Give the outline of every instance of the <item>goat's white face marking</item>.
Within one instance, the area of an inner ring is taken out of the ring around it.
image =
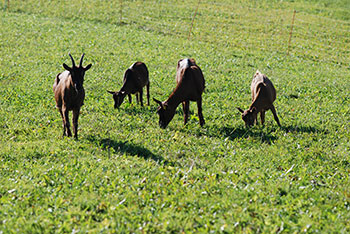
[[[189,59],[182,59],[184,60],[180,61],[179,66],[179,71],[186,68],[190,66],[190,62]]]
[[[263,74],[258,70],[257,70],[254,76],[254,78],[258,76],[261,76]]]

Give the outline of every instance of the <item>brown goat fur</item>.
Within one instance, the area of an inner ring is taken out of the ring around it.
[[[149,106],[149,100],[150,96],[149,91],[150,84],[149,79],[149,73],[146,65],[142,62],[136,62],[127,69],[124,75],[122,88],[118,92],[106,91],[113,95],[114,103],[114,108],[119,108],[123,101],[126,95],[128,95],[129,101],[131,104],[132,100],[131,94],[136,94],[137,103],[140,102],[143,107],[143,87],[146,86],[147,96],[147,103]]]
[[[201,127],[205,123],[202,112],[202,94],[204,90],[205,86],[205,82],[202,71],[196,64],[194,59],[182,59],[178,61],[177,67],[176,78],[177,86],[169,97],[166,101],[162,102],[154,98],[154,101],[159,104],[157,111],[158,116],[159,114],[159,126],[162,128],[166,128],[169,123],[172,119],[175,113],[177,106],[181,103],[183,104],[184,118],[184,124],[188,122],[190,101],[196,101],[197,103],[199,120]]]
[[[263,126],[265,119],[265,111],[270,110],[272,111],[275,120],[279,126],[281,126],[275,108],[273,104],[276,98],[276,91],[271,81],[267,77],[267,76],[257,71],[254,76],[251,85],[252,99],[252,103],[248,110],[243,111],[241,108],[237,108],[242,114],[242,118],[246,125],[247,126],[251,126],[257,123],[257,116],[260,112],[261,122]]]
[[[78,68],[75,64],[73,57],[69,53],[72,63],[72,67],[70,67],[64,63],[63,66],[66,70],[63,72],[57,75],[53,86],[53,90],[55,97],[56,105],[61,115],[63,122],[63,137],[66,136],[71,137],[72,135],[70,128],[69,115],[69,111],[73,111],[73,119],[72,117],[73,127],[74,136],[77,140],[78,136],[77,132],[78,128],[78,120],[80,112],[80,109],[83,104],[85,96],[85,92],[83,86],[85,72],[90,69],[92,65],[90,64],[84,68],[82,65],[84,54],[82,55]]]

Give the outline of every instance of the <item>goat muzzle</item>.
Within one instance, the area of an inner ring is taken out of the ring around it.
[[[83,86],[79,84],[74,84],[74,88],[77,94],[81,93],[83,89]]]

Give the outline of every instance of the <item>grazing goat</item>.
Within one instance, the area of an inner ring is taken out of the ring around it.
[[[113,95],[114,103],[114,108],[119,108],[123,101],[126,95],[128,95],[130,104],[132,100],[131,94],[136,94],[137,104],[140,100],[141,106],[143,106],[143,87],[146,86],[147,94],[147,103],[149,106],[149,97],[150,99],[149,90],[150,83],[149,80],[149,73],[147,68],[145,64],[141,62],[136,62],[127,69],[124,75],[123,84],[122,88],[118,92],[106,91]]]
[[[247,126],[251,126],[257,123],[257,115],[260,111],[261,122],[263,126],[265,119],[265,111],[270,110],[272,111],[275,120],[280,127],[281,125],[277,116],[275,108],[273,104],[276,98],[276,91],[271,81],[267,77],[267,76],[257,71],[254,76],[251,85],[252,99],[252,103],[248,110],[243,111],[241,108],[236,107],[242,114],[242,118],[246,125]]]
[[[85,96],[85,92],[83,86],[85,72],[91,68],[92,63],[85,67],[82,66],[84,54],[82,56],[78,68],[75,64],[73,57],[69,53],[72,63],[72,67],[70,67],[64,63],[63,66],[66,70],[63,72],[58,74],[55,81],[53,86],[53,90],[55,95],[56,106],[59,110],[63,121],[63,137],[66,136],[71,137],[72,135],[70,128],[69,115],[69,111],[73,110],[73,117],[72,119],[73,125],[74,136],[77,140],[78,136],[77,132],[78,128],[78,120],[80,112],[80,109],[83,103]]]
[[[201,70],[196,64],[194,59],[183,59],[178,61],[177,67],[176,78],[177,86],[169,97],[166,101],[162,102],[154,98],[152,99],[159,104],[157,111],[158,116],[159,114],[159,126],[162,128],[166,128],[169,123],[172,119],[175,113],[177,106],[181,103],[183,104],[184,118],[184,124],[188,122],[190,101],[195,101],[197,102],[200,125],[203,126],[205,122],[202,113],[202,94],[204,90],[205,86],[205,81]]]

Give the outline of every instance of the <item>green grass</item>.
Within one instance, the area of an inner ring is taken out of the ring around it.
[[[71,232],[202,232],[255,233],[290,232],[350,233],[350,160],[349,156],[350,88],[349,42],[350,36],[349,1],[224,1],[202,1],[195,21],[190,42],[187,38],[196,5],[183,1],[123,1],[123,17],[120,23],[119,1],[18,1],[10,1],[10,9],[2,2],[0,16],[0,140],[0,233]],[[113,109],[113,99],[106,91],[121,88],[123,72],[136,60],[144,61],[150,70],[151,96],[165,101],[175,86],[175,69],[177,61],[185,57],[194,57],[202,69],[206,80],[206,90],[203,96],[203,113],[206,123],[202,129],[199,125],[195,103],[191,103],[191,119],[184,127],[181,107],[166,130],[159,129],[155,103],[142,107],[124,102],[119,110]],[[92,63],[93,67],[85,75],[86,98],[79,121],[79,141],[62,137],[62,122],[53,97],[52,86],[56,75],[63,70],[62,63],[70,64],[69,53],[76,59],[85,52],[85,64]],[[265,125],[246,129],[235,106],[246,108],[250,105],[250,84],[252,76],[258,68],[273,81],[277,91],[276,109],[282,124],[280,129],[274,121],[271,112],[267,113]],[[289,57],[286,55],[293,10],[297,10]]]

